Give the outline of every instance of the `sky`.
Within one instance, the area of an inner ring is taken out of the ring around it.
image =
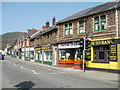
[[[39,30],[40,29],[44,26],[46,21],[48,20],[51,24],[52,23],[52,19],[54,15],[56,17],[56,21],[58,21],[65,18],[82,10],[92,7],[102,4],[107,3],[105,2],[2,2],[2,5],[0,2],[0,9],[2,8],[2,12],[1,9],[0,11],[2,14],[2,22],[1,21],[0,24],[2,23],[2,27],[1,25],[0,25],[0,29],[2,29],[2,33],[1,31],[0,34],[3,34],[9,32],[27,32],[28,29],[34,28]],[[1,18],[1,13],[0,15],[0,20]]]

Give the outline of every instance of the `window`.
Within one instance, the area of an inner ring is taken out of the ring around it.
[[[47,41],[51,41],[52,40],[52,36],[50,35],[51,34],[47,35]]]
[[[55,35],[56,40],[57,38],[57,36],[58,34],[56,30]]]
[[[95,20],[95,31],[99,31],[100,30],[99,21],[99,17],[95,17],[94,22]]]
[[[101,16],[101,30],[106,30],[106,16]]]
[[[40,37],[39,40],[39,44],[42,43],[42,37]]]
[[[94,20],[94,31],[99,31],[106,30],[106,16],[104,15],[105,16],[95,17]]]
[[[65,24],[65,33],[64,31],[65,35],[65,36],[69,36],[73,34],[72,23],[68,24]]]
[[[104,45],[102,46],[95,46],[94,49],[94,61],[99,62],[108,62],[109,58],[109,46],[108,45]]]
[[[84,34],[85,33],[84,26],[84,20],[81,20],[79,23],[79,34]]]
[[[66,54],[65,50],[60,50],[59,53],[59,58],[63,59],[66,58]]]
[[[72,23],[69,24],[69,30],[71,36],[73,33],[72,27]]]
[[[65,36],[68,36],[68,32],[69,32],[68,28],[68,24],[66,24],[65,27]]]
[[[46,53],[46,61],[48,61],[52,60],[52,51],[48,51],[44,52]]]

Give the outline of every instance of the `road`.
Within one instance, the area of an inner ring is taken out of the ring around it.
[[[79,71],[73,71],[73,72],[69,70],[56,69],[52,68],[46,67],[40,64],[41,65],[35,64],[33,62],[33,64],[26,61],[19,60],[11,58],[6,58],[6,60],[0,62],[2,62],[2,88],[117,88],[118,86],[118,82],[113,80],[100,79],[96,78],[84,77],[83,74],[80,74]]]

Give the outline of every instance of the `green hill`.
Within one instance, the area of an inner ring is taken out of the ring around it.
[[[23,34],[25,33],[21,32],[9,32],[11,33],[7,33],[0,35],[0,45],[1,45],[0,49],[4,49],[8,43],[9,44],[12,45],[13,41],[18,37]],[[1,43],[1,41],[2,41],[2,42]]]

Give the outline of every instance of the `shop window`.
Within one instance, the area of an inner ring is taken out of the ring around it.
[[[69,49],[65,50],[60,50],[59,54],[60,52],[60,58],[62,59],[67,58],[71,60],[74,60],[74,49]]]
[[[46,59],[47,61],[52,60],[52,51],[46,51]]]
[[[68,24],[65,24],[65,28],[64,32],[65,36],[71,36],[73,34],[72,23]]]
[[[84,20],[81,20],[79,23],[79,34],[84,34],[85,33],[84,24]]]
[[[60,52],[58,53],[60,53],[59,57],[62,59],[66,58],[66,54],[65,50],[60,50]]]
[[[49,60],[49,52],[46,52],[46,60]]]
[[[106,16],[104,15],[105,16],[95,17],[94,20],[94,31],[99,31],[106,30]]]
[[[109,46],[108,45],[104,45],[102,46],[94,46],[94,62],[108,62],[109,60]]]

